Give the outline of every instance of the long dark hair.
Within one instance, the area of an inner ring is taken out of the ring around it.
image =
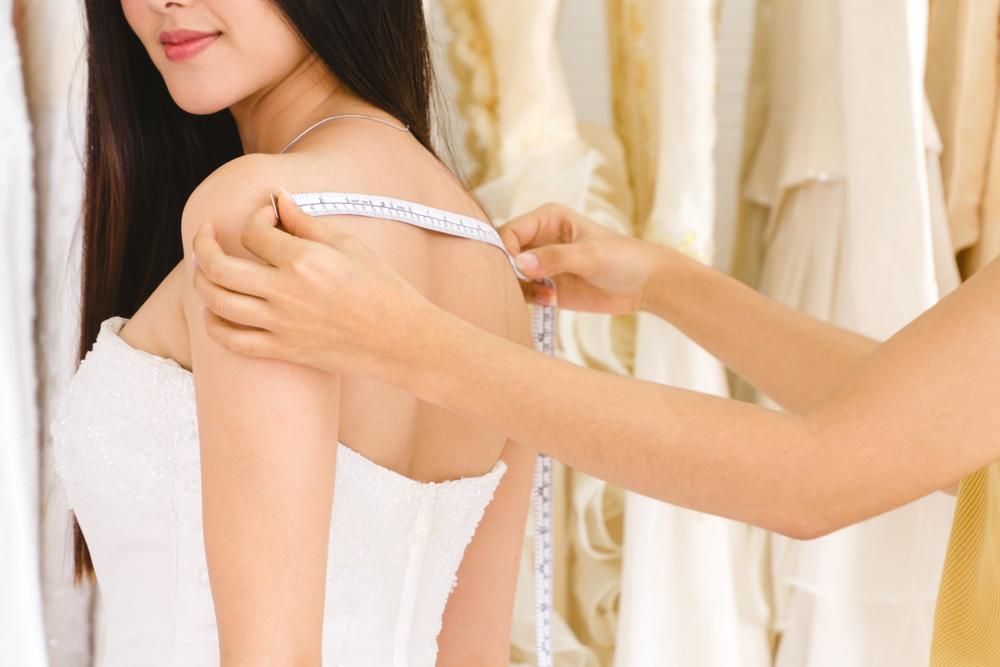
[[[84,209],[81,358],[95,342],[102,321],[116,315],[131,316],[182,257],[180,222],[183,206],[195,187],[215,169],[243,152],[234,122],[227,110],[201,117],[186,113],[173,102],[160,74],[126,21],[119,2],[86,0],[88,80],[86,174]],[[348,90],[407,124],[417,139],[432,152],[430,109],[432,78],[422,0],[273,0],[312,51]],[[75,575],[78,581],[93,575],[93,563],[78,523],[74,520]]]

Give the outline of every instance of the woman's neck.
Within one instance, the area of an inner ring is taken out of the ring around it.
[[[305,59],[283,80],[230,107],[230,111],[235,119],[245,153],[277,153],[300,132],[319,120],[334,115],[348,113],[379,113],[373,107],[345,90],[335,79],[317,57],[311,55]]]

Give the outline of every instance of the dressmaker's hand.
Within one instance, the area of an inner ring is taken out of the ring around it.
[[[247,355],[277,359],[339,373],[389,378],[395,369],[397,353],[414,343],[405,339],[405,332],[425,331],[432,327],[436,309],[358,238],[340,232],[302,212],[284,191],[277,199],[282,225],[289,233],[278,229],[271,206],[259,210],[242,232],[242,246],[265,263],[227,255],[217,241],[213,227],[206,223],[193,240],[195,259],[194,286],[204,302],[207,331],[214,340],[233,351]]]
[[[500,228],[499,232],[510,253],[517,256],[518,267],[530,278],[552,277],[556,284],[556,295],[559,307],[572,310],[616,314],[626,314],[643,308],[648,288],[658,265],[668,258],[664,248],[613,231],[564,206],[549,204],[517,218]],[[535,282],[522,285],[526,297],[530,302],[548,305],[553,297],[550,290]]]

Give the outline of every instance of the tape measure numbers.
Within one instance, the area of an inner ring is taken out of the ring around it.
[[[293,194],[292,198],[304,212],[315,217],[331,215],[351,215],[384,219],[413,225],[427,230],[487,243],[503,251],[520,280],[531,281],[517,267],[494,227],[488,223],[477,219],[403,200],[366,194],[327,192]],[[550,457],[539,454],[536,462],[532,503],[534,526],[534,574],[537,663],[539,667],[552,667],[553,540],[552,491],[553,466]],[[532,316],[532,332],[536,350],[550,356],[555,355],[555,308],[534,306]],[[540,281],[554,291],[555,286],[549,279]]]

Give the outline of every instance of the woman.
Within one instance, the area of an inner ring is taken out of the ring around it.
[[[284,224],[299,239],[259,224],[247,227],[243,245],[274,264],[266,269],[226,257],[207,229],[197,237],[199,290],[209,307],[209,335],[236,352],[384,379],[435,403],[503,431],[583,471],[665,501],[748,522],[803,540],[817,537],[961,482],[956,517],[941,586],[932,652],[934,667],[974,667],[1000,664],[1000,409],[1000,349],[995,343],[1000,326],[1000,260],[996,260],[945,300],[884,344],[829,326],[775,303],[735,281],[671,250],[617,234],[561,206],[548,206],[507,224],[500,233],[527,276],[556,278],[556,293],[529,283],[525,288],[531,300],[585,311],[620,313],[645,310],[670,321],[757,387],[790,410],[790,414],[589,370],[536,355],[474,328],[428,303],[369,250],[341,232],[291,214]],[[305,274],[275,256],[279,254],[325,267],[317,274]],[[391,321],[404,333],[373,339],[362,333]],[[360,303],[385,304],[359,312]]]
[[[506,664],[513,597],[535,453],[508,441],[503,433],[429,405],[381,382],[233,354],[208,338],[192,279],[189,244],[197,226],[208,220],[226,249],[238,254],[243,221],[283,185],[305,193],[337,190],[397,197],[452,211],[451,217],[494,232],[469,194],[436,158],[430,143],[428,40],[420,0],[124,0],[87,2],[89,90],[82,351],[92,347],[73,382],[54,426],[60,468],[79,526],[76,554],[79,574],[96,573],[106,607],[105,665],[435,665]],[[344,215],[325,219],[331,229],[351,230],[385,257],[417,290],[454,315],[519,344],[531,345],[525,305],[511,265],[498,249],[382,219]]]

